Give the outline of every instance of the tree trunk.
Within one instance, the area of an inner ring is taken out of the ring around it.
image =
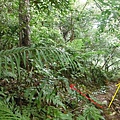
[[[30,44],[30,28],[29,24],[30,20],[29,7],[30,9],[29,4],[30,4],[29,0],[19,0],[19,45],[22,46],[29,46]]]

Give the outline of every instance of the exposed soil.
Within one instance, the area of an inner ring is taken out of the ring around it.
[[[110,107],[109,109],[108,107],[109,105],[112,99],[112,98],[114,95],[117,88],[116,84],[120,83],[120,81],[116,83],[111,82],[107,84],[108,85],[104,87],[106,88],[101,91],[100,90],[96,92],[94,92],[94,97],[98,99],[98,101],[100,101],[103,105],[104,103],[103,108],[103,114],[106,120],[120,120],[120,88],[118,92],[119,93],[117,93],[115,98]]]

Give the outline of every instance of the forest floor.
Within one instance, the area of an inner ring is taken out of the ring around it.
[[[91,87],[89,88],[88,89],[93,92],[89,92],[91,93],[90,96],[91,98],[91,96],[101,103],[102,103],[103,109],[102,107],[103,112],[104,113],[102,113],[105,119],[106,120],[120,120],[120,88],[112,103],[110,107],[111,108],[108,108],[110,101],[111,103],[112,98],[114,95],[117,88],[116,84],[120,83],[120,80],[116,82],[108,82],[105,86],[101,86],[101,88],[97,88],[99,89],[93,87],[91,90]],[[4,86],[5,88],[5,85],[8,89],[9,87],[11,84],[6,85],[5,82],[3,85],[4,79],[1,83],[0,81],[0,85]],[[80,107],[79,108],[81,109],[82,102],[81,105],[79,104]],[[14,92],[13,88],[14,88],[12,85],[12,89]],[[73,111],[77,110],[75,109],[76,110],[71,110]],[[93,86],[95,86],[94,84]],[[8,91],[10,90],[6,90]]]
[[[115,98],[112,103],[109,109],[108,107],[109,105],[112,99],[112,98],[114,95],[117,88],[116,84],[120,83],[120,81],[118,82],[109,82],[106,87],[105,85],[102,89],[95,92],[93,92],[95,98],[99,101],[104,104],[103,107],[103,114],[105,118],[105,120],[120,120],[120,88],[119,90],[115,97]]]

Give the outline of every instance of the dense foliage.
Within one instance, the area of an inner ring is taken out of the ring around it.
[[[19,31],[23,26],[20,27],[18,16],[19,16],[19,3],[17,0],[9,1],[1,0],[0,3],[0,74],[0,119],[5,120],[30,120],[75,120],[104,120],[101,110],[97,108],[83,97],[74,91],[70,90],[69,85],[74,82],[78,88],[82,89],[85,93],[88,92],[86,86],[95,86],[99,87],[106,84],[106,82],[119,79],[120,73],[120,54],[119,49],[120,51],[119,16],[119,0],[108,0],[108,2],[104,2],[100,0],[87,1],[85,4],[76,0],[76,2],[69,0],[56,0],[30,1],[30,30],[31,46],[22,47],[24,46],[19,47]]]

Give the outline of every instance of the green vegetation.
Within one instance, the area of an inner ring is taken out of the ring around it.
[[[87,95],[87,91],[92,92],[91,87],[95,89],[99,88],[108,82],[117,80],[120,76],[120,41],[119,24],[120,4],[119,0],[109,0],[105,2],[101,0],[87,0],[85,4],[77,0],[43,0],[39,1],[35,0],[34,1],[24,0],[1,0],[0,3],[0,119],[3,120],[104,120],[103,111],[96,107],[82,96],[74,91],[70,90],[69,86],[71,83],[75,85]]]

